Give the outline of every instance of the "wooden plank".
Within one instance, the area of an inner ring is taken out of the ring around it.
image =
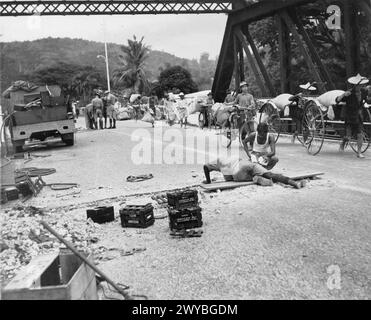
[[[275,90],[272,83],[271,79],[261,58],[258,50],[253,39],[250,34],[248,28],[247,24],[242,30],[247,40],[250,45],[259,68],[262,75],[265,81],[267,87],[269,91],[270,96],[275,96],[276,94]]]
[[[235,182],[231,181],[231,182],[222,181],[220,182],[216,182],[209,184],[201,184],[200,186],[207,191],[211,191],[222,190],[233,189],[248,186],[255,185],[255,183],[250,181],[251,182]]]
[[[60,256],[59,256],[61,271],[61,280],[62,284],[68,284],[68,283],[78,269],[82,262],[78,257],[68,250],[65,250],[68,252],[61,252]]]
[[[40,277],[45,271],[58,257],[58,252],[53,254],[45,255],[38,256],[32,259],[30,263],[26,266],[20,270],[20,271],[4,289],[4,292],[17,290],[34,288],[40,285]]]
[[[309,72],[311,72],[316,82],[320,84],[323,83],[323,82],[318,71],[315,66],[309,53],[305,47],[295,26],[294,23],[289,15],[286,11],[281,11],[281,16],[284,20],[290,31],[293,35],[298,46],[303,56],[307,63],[309,68]],[[322,93],[324,92],[324,88],[322,85],[320,92]]]
[[[77,300],[81,299],[98,300],[96,284],[95,273],[89,266],[84,263],[78,262],[81,260],[72,254],[62,254],[60,257],[62,262],[61,267],[67,269],[62,272],[62,279],[65,280],[68,278],[68,284],[59,285],[59,271],[58,273],[58,280],[55,275],[50,275],[51,272],[55,272],[59,266],[58,254],[53,255],[45,255],[34,258],[28,266],[24,270],[29,278],[33,279],[37,278],[37,281],[31,281],[26,278],[22,277],[23,273],[16,276],[7,286],[2,293],[2,299],[7,300]],[[93,263],[93,258],[91,254],[88,258]],[[73,268],[68,268],[71,263]]]
[[[68,291],[66,290],[66,286],[52,286],[50,287],[46,287],[30,289],[23,289],[8,291],[2,291],[2,299],[7,300],[68,300]]]
[[[248,186],[255,185],[255,183],[250,181],[248,182],[235,182],[231,181],[229,182],[223,181],[219,181],[221,182],[216,182],[209,184],[201,184],[200,186],[207,191],[211,191],[222,190],[233,189]],[[310,173],[312,174],[295,175],[290,177],[290,179],[295,180],[311,179],[320,176],[324,175],[324,173]]]
[[[53,286],[58,286],[62,283],[61,282],[59,271],[60,269],[59,258],[57,257],[53,262],[45,271],[41,276],[40,279],[40,287]]]
[[[92,283],[96,283],[95,274],[94,270],[92,270],[89,266],[84,263],[83,262],[68,284],[68,290],[70,294],[70,300],[80,300],[87,296],[97,299],[97,290]],[[88,258],[89,261],[93,262],[92,256],[91,254]],[[89,289],[89,292],[86,290]]]
[[[254,74],[259,87],[263,96],[267,96],[269,94],[268,93],[265,86],[261,76],[255,64],[255,62],[246,39],[242,32],[240,27],[236,26],[234,31],[244,50],[248,60],[251,68]]]

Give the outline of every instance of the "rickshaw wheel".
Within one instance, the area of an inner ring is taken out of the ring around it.
[[[363,138],[363,142],[361,150],[361,153],[365,153],[368,149],[370,145],[370,137],[368,134],[366,129],[364,127],[362,131]],[[358,153],[357,141],[357,137],[356,139],[352,138],[349,142],[349,144],[352,149],[355,153]],[[365,117],[364,122],[371,123],[371,115],[369,110],[367,108],[365,111]]]
[[[305,107],[303,119],[303,140],[304,145],[307,149],[308,153],[314,156],[318,154],[321,150],[324,142],[325,133],[325,129],[324,116],[322,111],[318,105],[314,101],[309,101]]]
[[[247,123],[245,122],[240,129],[239,134],[239,141],[241,146],[243,147],[243,142],[247,136],[248,137],[251,133],[250,127],[249,123]]]
[[[269,129],[269,133],[273,134],[275,138],[275,142],[277,142],[280,136],[281,130],[281,120],[279,114],[275,114],[277,115],[274,115],[270,118],[268,123]]]

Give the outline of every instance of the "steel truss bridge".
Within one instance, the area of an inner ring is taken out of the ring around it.
[[[73,0],[69,1],[57,0],[38,0],[34,1],[0,1],[0,16],[24,16],[36,14],[45,15],[104,15],[127,14],[133,15],[138,14],[183,14],[228,13],[232,12],[232,1],[218,0],[211,1],[205,0],[196,1],[178,0],[165,0],[161,1],[141,0],[97,0],[85,1]]]
[[[371,20],[371,0],[231,0],[227,1],[219,0],[210,1],[206,0],[193,1],[181,0],[164,0],[160,1],[140,0],[93,0],[89,1],[69,0],[24,0],[14,1],[0,0],[0,17],[39,15],[44,16],[59,15],[90,15],[185,14],[205,14],[216,13],[228,15],[226,26],[213,84],[212,91],[217,102],[223,101],[233,78],[235,79],[235,86],[239,88],[239,83],[244,80],[244,71],[246,61],[253,73],[263,96],[275,96],[276,94],[271,77],[268,73],[252,36],[249,31],[250,24],[268,17],[274,17],[277,25],[280,56],[280,72],[281,92],[291,92],[291,62],[292,41],[296,43],[307,65],[312,78],[320,85],[320,92],[335,88],[329,70],[323,63],[310,36],[305,29],[301,21],[302,12],[300,10],[303,5],[319,2],[337,5],[341,7],[344,33],[345,37],[346,77],[354,75],[360,71],[360,39],[358,23],[358,15],[363,14]]]

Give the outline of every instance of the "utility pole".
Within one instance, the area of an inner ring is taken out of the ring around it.
[[[112,91],[110,89],[110,82],[109,69],[108,56],[107,47],[107,43],[105,40],[105,59],[106,65],[107,81],[107,85],[108,91]]]

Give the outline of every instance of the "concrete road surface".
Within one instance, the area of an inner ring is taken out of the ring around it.
[[[121,228],[119,220],[102,226],[106,236],[100,240],[102,245],[126,248],[147,248],[143,251],[130,256],[117,256],[113,260],[102,262],[99,266],[116,281],[130,285],[132,293],[143,294],[154,299],[371,299],[371,152],[366,153],[366,159],[357,159],[353,151],[338,152],[338,145],[326,143],[318,157],[310,156],[300,144],[291,144],[288,138],[281,138],[277,147],[280,162],[273,171],[290,175],[303,173],[324,172],[322,179],[310,182],[306,189],[296,190],[278,185],[266,188],[255,186],[212,194],[202,193],[200,202],[203,209],[204,233],[201,238],[173,239],[169,234],[167,218],[156,220],[155,225],[143,230]],[[187,152],[200,157],[216,152],[213,139],[223,142],[211,131],[202,131],[196,128],[180,129],[177,125],[171,128],[161,123],[156,123],[157,130],[161,126],[162,134],[143,122],[125,121],[117,123],[117,130],[83,130],[77,133],[75,147],[65,147],[58,143],[32,149],[32,153],[51,157],[38,157],[25,165],[31,167],[56,168],[57,172],[44,178],[47,183],[73,182],[81,184],[75,195],[67,195],[73,191],[52,191],[46,187],[37,198],[29,200],[30,205],[52,208],[70,205],[79,205],[76,209],[64,212],[84,219],[86,207],[94,201],[134,194],[157,191],[198,184],[203,180],[202,163],[169,164],[164,161],[157,163],[137,164],[140,154],[141,144],[150,146],[152,157],[162,149],[168,158],[185,161]],[[182,143],[179,139],[168,140],[178,134],[186,141],[186,131],[205,141],[205,148]],[[126,181],[126,176],[152,173],[154,178],[145,182],[130,183]],[[171,156],[179,149],[184,151],[182,159]],[[231,150],[243,153],[236,140]],[[156,215],[166,215],[166,209],[157,209]],[[84,120],[79,118],[78,127],[84,125]],[[117,209],[120,203],[112,201]]]

